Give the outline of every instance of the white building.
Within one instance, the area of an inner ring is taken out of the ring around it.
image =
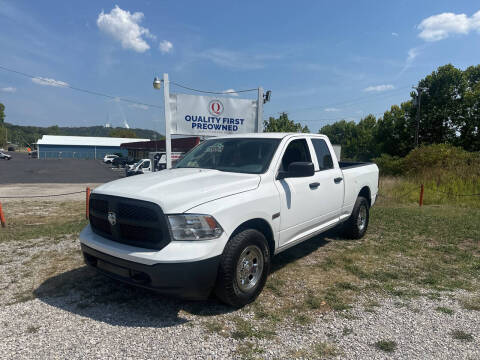
[[[43,137],[37,141],[38,159],[59,158],[95,159],[103,159],[106,154],[117,154],[127,155],[127,150],[119,148],[122,143],[126,143],[144,141],[149,141],[149,139],[127,138],[99,137],[69,136],[47,135],[43,135]]]

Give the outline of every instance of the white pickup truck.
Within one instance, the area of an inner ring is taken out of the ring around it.
[[[375,164],[338,162],[327,136],[312,134],[265,133],[220,137],[205,141],[194,148],[172,169],[137,177],[120,179],[100,186],[92,192],[89,204],[90,223],[80,234],[81,247],[87,264],[116,279],[164,293],[192,299],[207,298],[212,291],[225,303],[238,307],[253,301],[262,290],[269,272],[272,256],[333,227],[342,224],[342,229],[349,238],[361,238],[366,232],[369,221],[369,209],[375,202],[378,189],[378,168]]]

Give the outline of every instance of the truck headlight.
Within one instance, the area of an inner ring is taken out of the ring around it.
[[[171,233],[174,240],[206,240],[218,238],[222,234],[223,230],[221,227],[213,217],[208,215],[190,214],[184,214],[182,215],[168,215],[169,224]]]

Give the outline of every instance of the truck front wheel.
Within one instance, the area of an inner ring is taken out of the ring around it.
[[[265,285],[266,279],[270,269],[270,254],[268,245],[265,236],[260,232],[254,229],[247,229],[238,233],[231,238],[227,244],[224,251],[220,262],[215,292],[218,298],[222,301],[234,307],[241,307],[255,300]]]
[[[363,237],[367,230],[369,222],[369,205],[367,199],[361,196],[359,196],[356,201],[351,215],[344,225],[344,233],[348,238],[355,239],[359,239]]]

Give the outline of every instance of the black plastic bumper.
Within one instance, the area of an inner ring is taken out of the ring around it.
[[[81,243],[82,250],[86,264],[95,268],[100,272],[112,278],[137,286],[153,290],[160,293],[188,299],[194,299],[198,300],[207,298],[211,292],[215,283],[216,279],[220,256],[215,257],[200,261],[179,263],[162,263],[151,265],[147,265],[129,261],[112,256],[98,251]]]

